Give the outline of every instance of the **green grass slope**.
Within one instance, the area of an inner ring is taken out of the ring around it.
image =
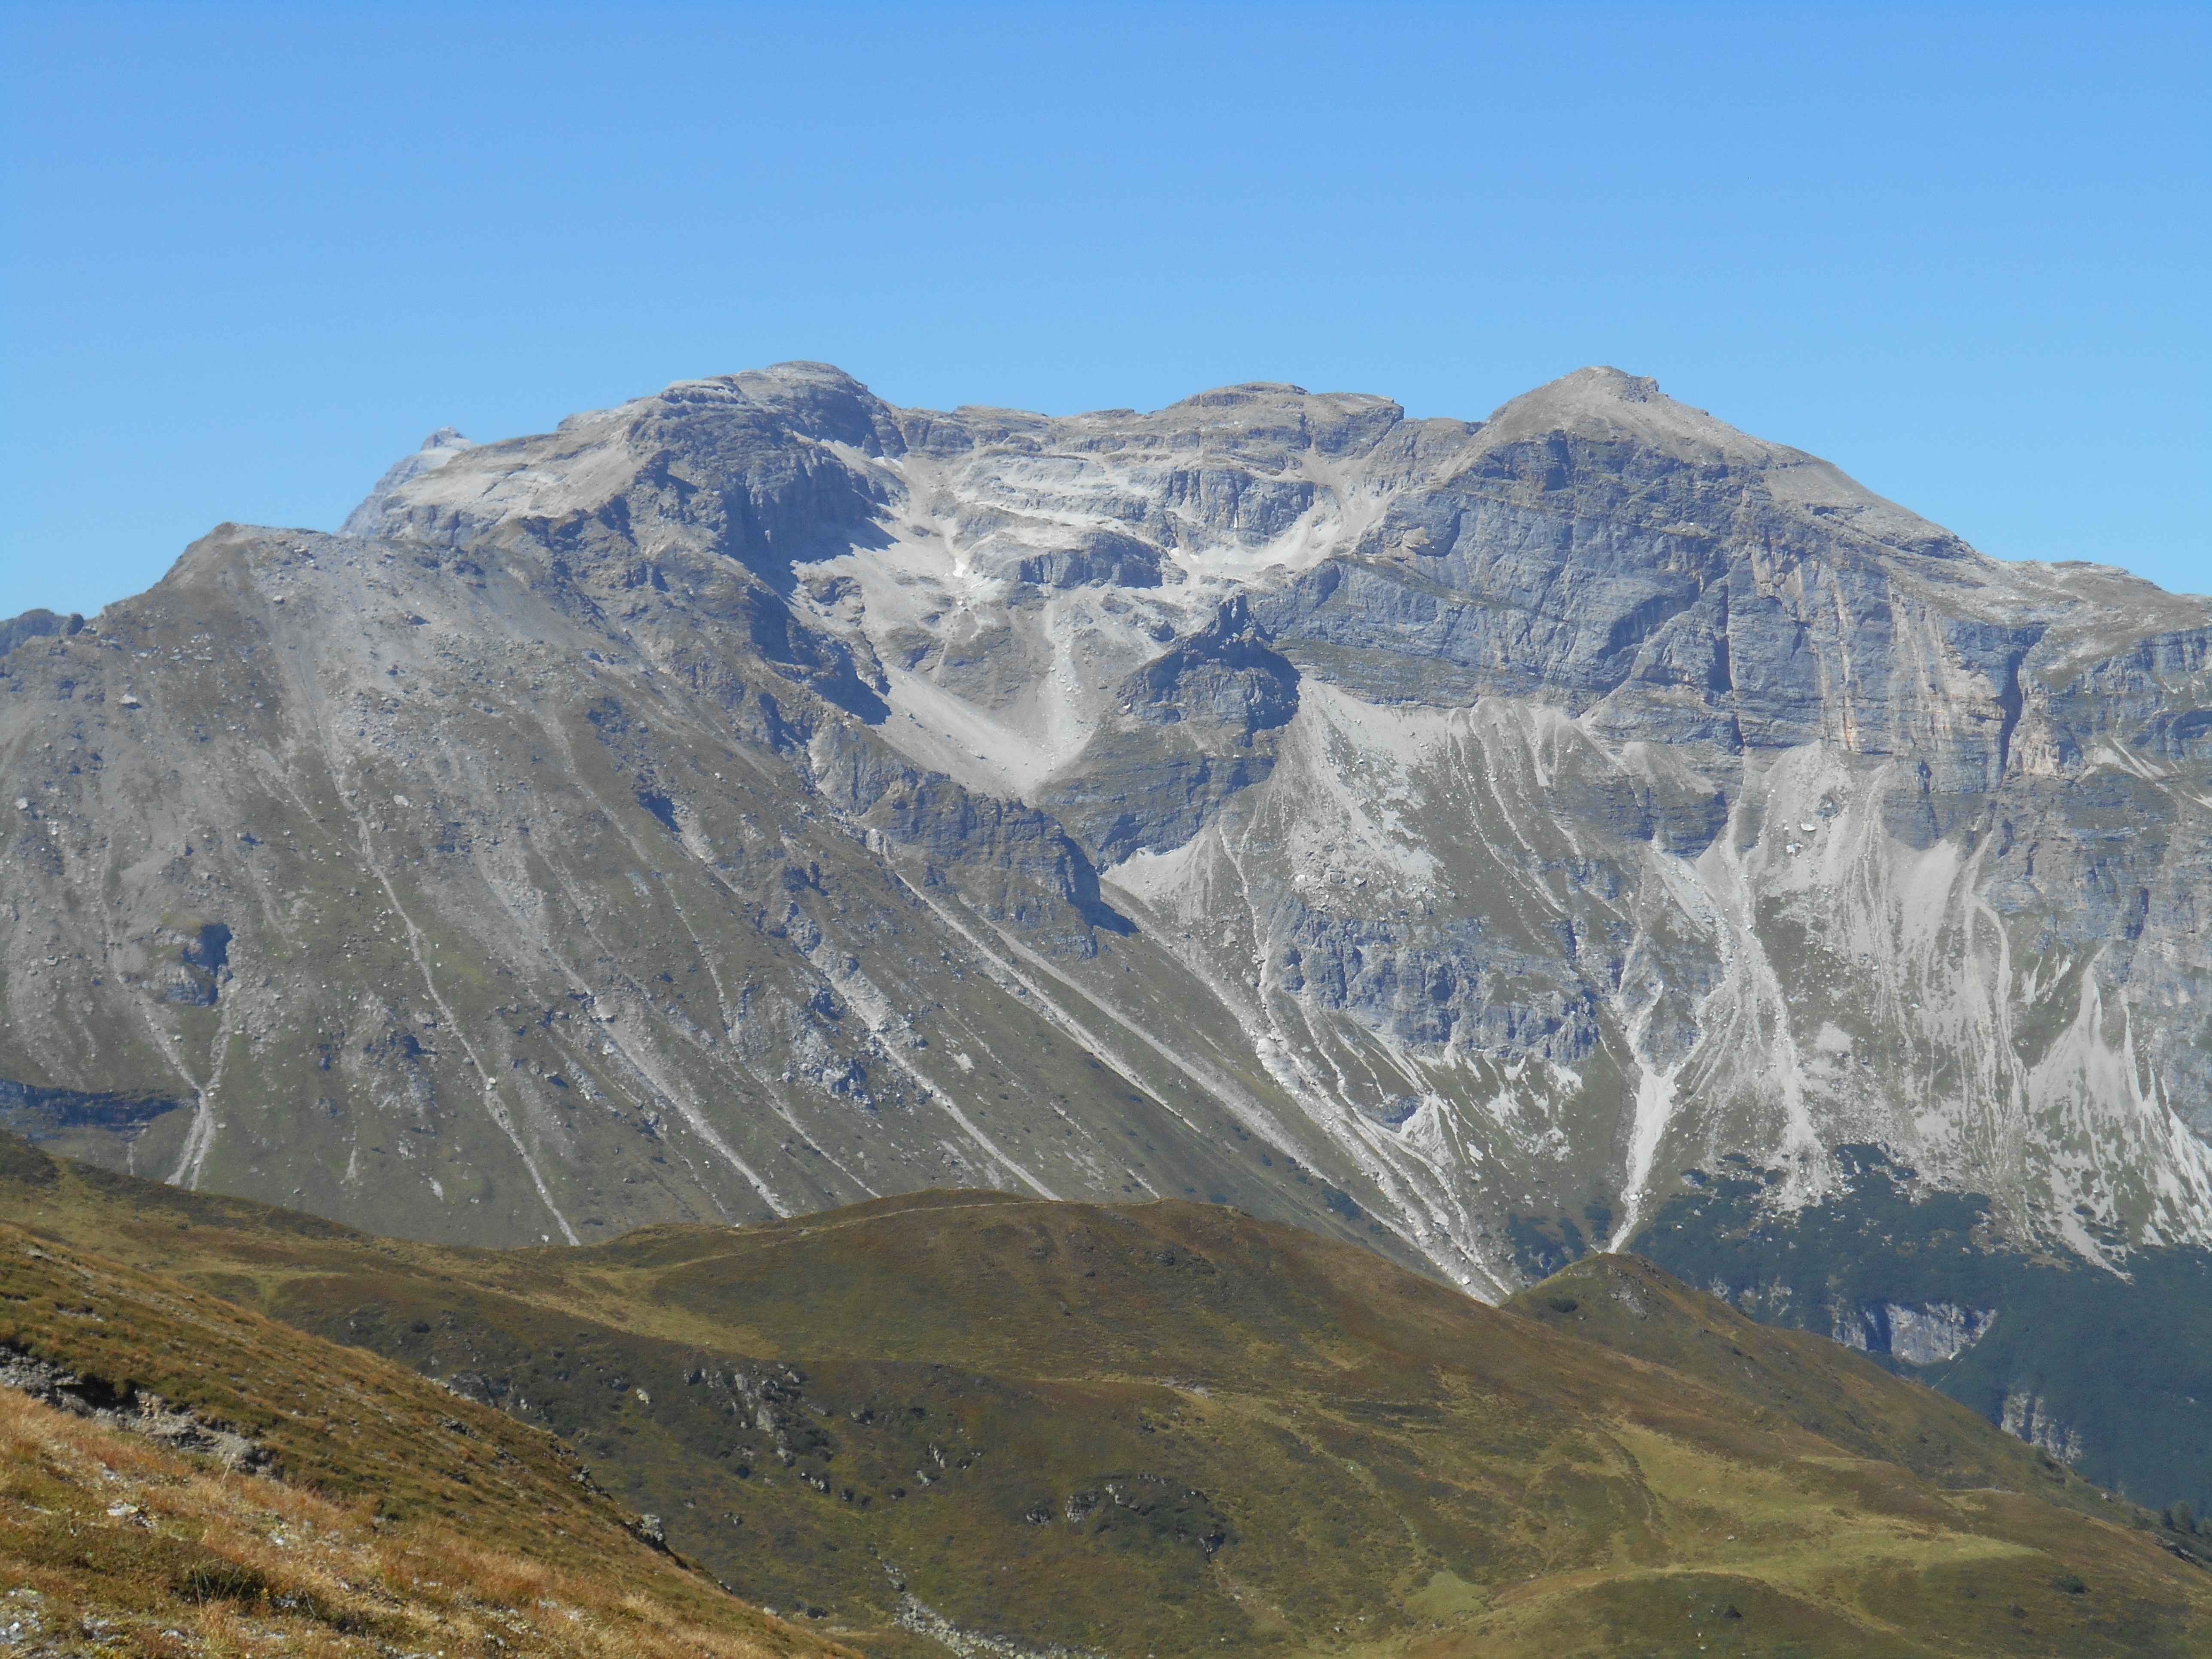
[[[1709,1352],[1733,1315],[1646,1268],[1648,1354],[1585,1318],[1488,1308],[1355,1247],[1204,1205],[1055,1205],[989,1194],[918,1194],[767,1226],[653,1228],[592,1249],[491,1253],[393,1243],[21,1153],[0,1175],[0,1212],[42,1235],[88,1243],[301,1328],[374,1349],[576,1444],[598,1480],[627,1504],[665,1516],[669,1542],[746,1595],[879,1650],[982,1639],[1105,1654],[1275,1653],[1940,1655],[2212,1653],[2212,1576],[2160,1549],[2140,1513],[2039,1469],[1947,1403],[1846,1355],[1756,1348],[1749,1382]]]

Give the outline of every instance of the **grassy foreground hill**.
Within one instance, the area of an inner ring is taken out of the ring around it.
[[[760,1613],[641,1535],[634,1518],[587,1482],[556,1440],[372,1355],[328,1343],[193,1290],[0,1220],[0,1641],[21,1651],[136,1654],[151,1659],[276,1651],[369,1657],[404,1651],[483,1659],[509,1653],[619,1659],[831,1659],[834,1645]]]
[[[63,1296],[52,1264],[4,1248],[9,1301],[15,1347],[104,1376],[161,1360],[156,1388],[265,1442],[290,1478],[410,1507],[396,1525],[443,1525],[564,1571],[597,1566],[695,1583],[624,1532],[554,1535],[544,1505],[591,1498],[567,1474],[526,1486],[489,1450],[567,1439],[621,1504],[663,1516],[668,1544],[746,1596],[869,1651],[1170,1655],[1998,1655],[2212,1654],[2212,1577],[2148,1522],[1961,1407],[1829,1343],[1758,1327],[1638,1261],[1593,1258],[1501,1310],[1348,1245],[1208,1206],[1036,1203],[988,1193],[924,1194],[764,1226],[653,1228],[591,1249],[489,1252],[390,1242],[242,1201],[209,1198],[49,1158],[16,1142],[0,1162],[0,1213],[100,1285]],[[362,1412],[331,1405],[351,1377],[402,1374],[316,1337],[374,1350],[446,1385],[439,1407],[471,1433],[417,1424],[418,1456],[325,1468]],[[251,1322],[266,1380],[241,1393],[240,1361],[163,1359],[134,1310],[189,1295],[199,1317]],[[140,1286],[128,1319],[103,1310],[125,1284]],[[756,1614],[763,1641],[799,1639]]]

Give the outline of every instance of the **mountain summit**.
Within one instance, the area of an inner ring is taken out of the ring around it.
[[[1983,1243],[2098,1267],[2212,1241],[2212,961],[2198,914],[2212,864],[2212,606],[2096,567],[2000,564],[1806,453],[1750,437],[1616,369],[1583,368],[1475,421],[1412,420],[1388,399],[1255,383],[1142,414],[900,410],[825,364],[691,380],[532,437],[471,445],[448,429],[389,471],[338,536],[222,526],[157,585],[74,634],[23,632],[0,661],[10,884],[0,1061],[8,1121],[89,1158],[417,1237],[485,1243],[603,1238],[648,1219],[756,1219],[939,1184],[1066,1197],[1196,1196],[1334,1230],[1496,1297],[1733,1171],[1776,1224],[1844,1199],[1875,1157],[1914,1194],[1978,1195]]]

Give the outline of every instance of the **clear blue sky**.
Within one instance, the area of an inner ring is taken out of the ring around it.
[[[1577,365],[1613,362],[1753,432],[1811,449],[2002,557],[2094,557],[2186,591],[2212,592],[2211,9],[1346,7],[609,6],[46,5],[0,7],[0,617],[33,605],[88,611],[156,580],[187,541],[223,519],[331,527],[387,463],[447,422],[479,439],[516,434],[676,380],[802,356],[833,361],[902,404],[1152,408],[1210,385],[1253,378],[1391,394],[1416,413],[1473,416]]]

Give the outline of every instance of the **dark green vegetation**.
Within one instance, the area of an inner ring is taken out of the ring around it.
[[[1961,1407],[1828,1343],[1759,1328],[1635,1261],[1591,1259],[1532,1293],[1525,1311],[1488,1308],[1354,1246],[1212,1206],[1056,1205],[985,1193],[921,1194],[748,1229],[661,1226],[587,1249],[492,1252],[386,1242],[307,1218],[47,1159],[18,1144],[0,1184],[0,1210],[34,1235],[88,1245],[297,1328],[374,1349],[577,1444],[595,1480],[625,1504],[665,1516],[668,1543],[750,1597],[880,1650],[964,1632],[1116,1655],[1346,1651],[1435,1654],[2177,1654],[2212,1652],[2212,1573],[2171,1553],[2153,1516],[2103,1495]],[[56,1317],[36,1340],[87,1340]]]
[[[1823,1334],[1854,1330],[1877,1360],[2044,1443],[2089,1479],[2158,1509],[2185,1501],[2199,1512],[2212,1505],[2212,1255],[2199,1250],[2148,1249],[2128,1252],[2118,1273],[2069,1258],[2029,1255],[2002,1243],[1986,1197],[1909,1190],[1909,1176],[1870,1149],[1851,1149],[1844,1192],[1784,1219],[1768,1216],[1760,1206],[1770,1178],[1739,1162],[1670,1201],[1637,1237],[1632,1247],[1684,1280],[1715,1291],[1761,1320]],[[1887,1310],[1934,1308],[1996,1316],[1956,1354],[1918,1364],[1894,1351]]]

